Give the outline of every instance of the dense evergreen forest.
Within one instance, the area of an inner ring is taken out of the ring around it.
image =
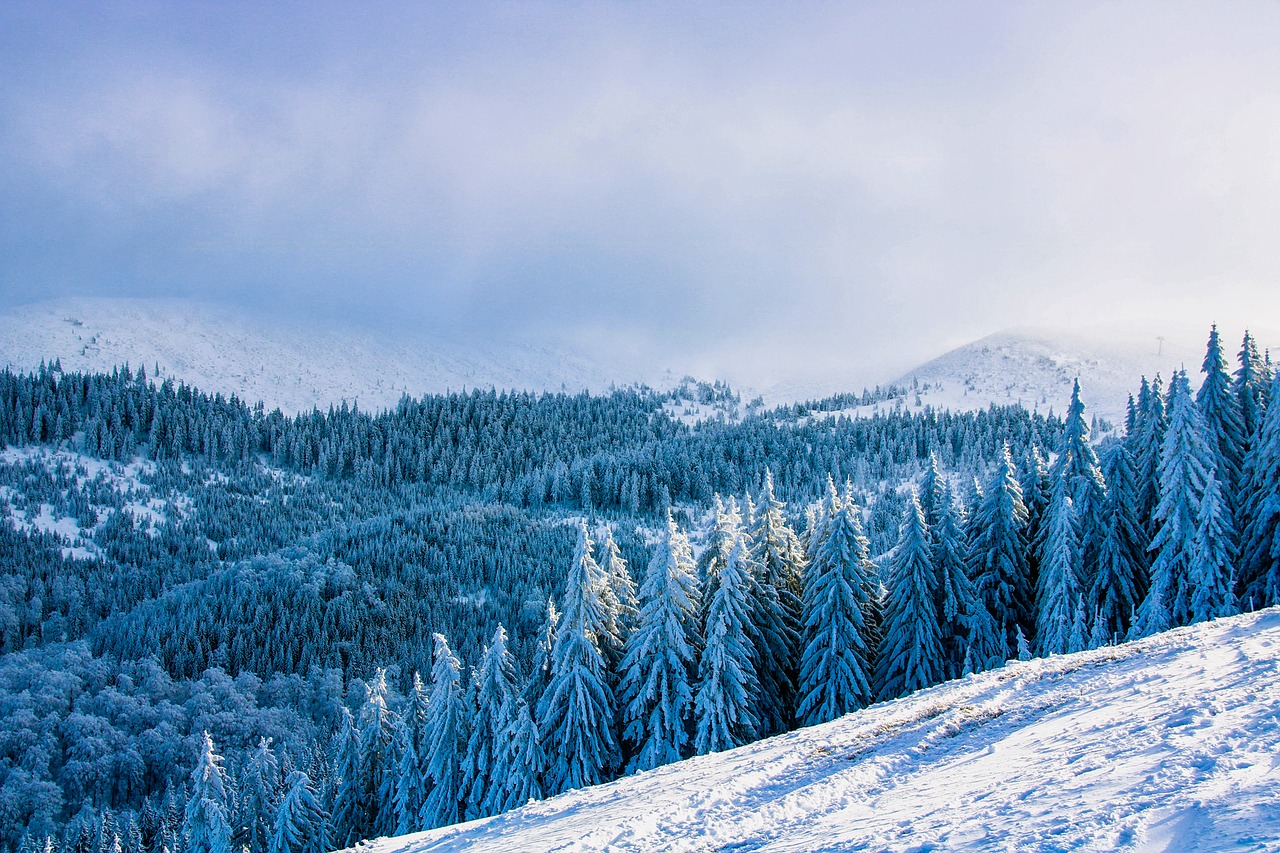
[[[636,387],[601,396],[480,391],[423,397],[374,415],[345,406],[292,417],[122,368],[107,374],[67,374],[55,363],[0,379],[0,786],[0,848],[48,853],[312,852],[498,812],[534,799],[785,731],[1023,656],[1071,652],[1280,601],[1280,406],[1270,407],[1272,368],[1247,335],[1233,367],[1212,331],[1197,392],[1186,373],[1141,380],[1123,429],[1095,439],[1078,389],[1062,419],[1010,407],[965,414],[931,411],[850,417],[839,412],[875,397],[867,394],[687,424],[672,414],[673,395]],[[724,386],[702,386],[704,403],[732,398]]]

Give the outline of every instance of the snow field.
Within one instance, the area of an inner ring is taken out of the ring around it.
[[[1176,630],[1124,646],[1008,664],[1004,668],[951,682],[814,727],[538,802],[493,818],[361,846],[371,853],[437,853],[441,851],[855,851],[1004,850],[1031,851],[1280,851],[1280,610],[1274,609]]]

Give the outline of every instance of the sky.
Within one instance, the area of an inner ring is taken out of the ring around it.
[[[794,374],[851,371],[860,377],[912,365],[953,346],[1009,326],[1168,321],[1245,325],[1280,312],[1280,3],[769,2],[51,3],[10,0],[0,5],[0,307],[60,296],[195,297],[257,311],[456,336],[529,337],[658,354],[709,370],[773,381]]]

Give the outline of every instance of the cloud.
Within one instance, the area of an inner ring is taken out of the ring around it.
[[[4,98],[5,181],[42,210],[41,226],[67,229],[70,259],[41,263],[50,246],[18,225],[0,224],[0,238],[28,279],[56,268],[44,291],[201,293],[450,326],[483,334],[599,335],[603,331],[722,369],[730,361],[749,374],[844,370],[864,379],[1008,324],[1081,321],[1093,315],[1216,314],[1233,319],[1280,308],[1273,291],[1280,250],[1271,235],[1280,199],[1280,61],[1274,53],[1278,11],[1266,6],[1150,4],[937,8],[935,21],[892,5],[714,6],[700,19],[679,7],[494,4],[435,15],[391,6],[385,22],[354,22],[322,9],[300,37],[312,50],[283,51],[293,18],[242,21],[255,38],[244,56],[222,51],[214,39],[186,50],[177,33],[149,18],[144,41],[165,50],[130,50],[141,36],[86,37],[63,48],[72,70],[29,80]]]

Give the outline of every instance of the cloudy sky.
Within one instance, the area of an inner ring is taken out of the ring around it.
[[[1005,326],[1145,317],[1238,323],[1280,315],[1280,3],[594,3],[51,3],[8,0],[0,11],[0,307],[60,295],[194,296],[272,311],[481,335],[526,335],[648,348],[719,367],[732,362],[766,378],[852,363],[890,370]]]

